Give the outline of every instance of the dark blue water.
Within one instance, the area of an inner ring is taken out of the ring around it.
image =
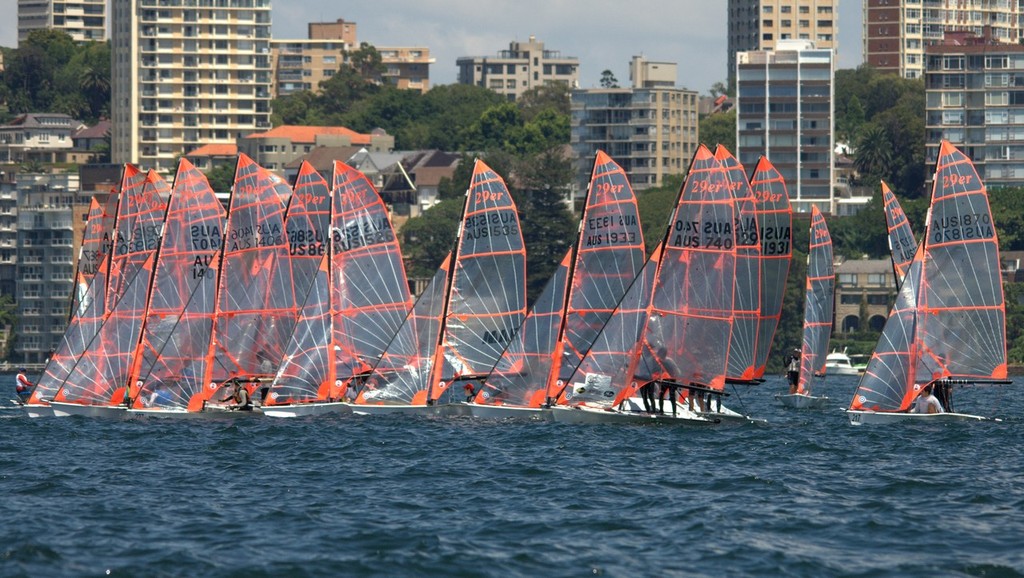
[[[840,410],[851,398],[856,380],[830,378],[827,388],[835,403],[829,411],[799,411],[777,408],[771,394],[784,388],[780,380],[741,392],[730,403],[770,423],[705,429],[480,422],[467,418],[325,416],[296,420],[247,417],[196,422],[152,420],[121,422],[74,418],[30,420],[17,410],[0,410],[0,527],[4,528],[0,576],[55,576],[279,576],[659,576],[663,575],[758,576],[1024,576],[1024,385],[957,389],[960,409],[1004,416],[1005,422],[851,427]]]

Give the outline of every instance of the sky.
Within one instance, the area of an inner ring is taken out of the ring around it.
[[[381,46],[426,46],[435,60],[430,72],[431,85],[455,83],[457,74],[455,60],[461,56],[493,56],[509,47],[510,41],[526,41],[531,35],[562,56],[580,58],[580,86],[597,87],[603,70],[610,69],[623,87],[629,85],[628,65],[634,55],[643,55],[649,60],[678,63],[678,85],[704,94],[716,82],[726,80],[726,0],[592,0],[588,2],[560,0],[385,0],[381,2],[339,2],[335,0],[272,0],[272,34],[275,39],[301,39],[307,36],[307,23],[343,19],[357,24],[357,40]],[[840,0],[838,68],[852,68],[861,63],[861,0]],[[0,13],[10,15],[0,20],[0,46],[17,46],[16,0],[0,0]]]

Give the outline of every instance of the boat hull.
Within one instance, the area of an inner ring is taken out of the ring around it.
[[[65,417],[75,415],[79,416],[124,419],[127,417],[127,408],[120,406],[109,406],[87,405],[54,401],[49,404],[55,417]]]
[[[380,415],[397,414],[431,416],[452,416],[469,415],[469,409],[466,403],[431,405],[382,404],[353,404],[345,403],[355,415]]]
[[[551,408],[538,408],[518,406],[479,404],[468,404],[471,416],[475,418],[490,419],[507,419],[516,420],[551,421]]]
[[[54,412],[52,407],[48,405],[32,404],[26,404],[24,408],[29,418],[37,418],[54,417]]]
[[[668,425],[684,425],[705,426],[717,424],[719,421],[704,417],[688,412],[681,412],[674,416],[667,414],[651,414],[643,412],[632,412],[584,407],[555,406],[551,411],[552,420],[557,423],[578,424],[632,424],[645,425],[649,424]]]
[[[861,371],[854,367],[850,366],[833,366],[825,365],[825,376],[856,376],[860,375]]]
[[[804,394],[776,394],[775,398],[785,407],[796,409],[819,409],[824,408],[827,404],[830,398],[823,396],[812,396]]]
[[[903,422],[932,423],[939,423],[965,421],[1002,421],[998,419],[959,413],[920,414],[914,413],[880,412],[847,410],[848,417],[852,425],[875,424],[883,424]]]
[[[312,415],[331,414],[352,414],[352,405],[344,402],[327,402],[325,403],[313,403],[264,406],[257,411],[267,416],[277,418],[294,418]]]

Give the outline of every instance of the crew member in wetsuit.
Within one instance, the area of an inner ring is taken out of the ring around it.
[[[789,393],[793,394],[797,393],[799,380],[800,366],[800,349],[793,349],[792,353],[787,358],[787,375],[790,386]]]
[[[16,378],[16,392],[19,399],[22,403],[26,402],[31,395],[34,385],[27,377],[25,368],[20,368]]]

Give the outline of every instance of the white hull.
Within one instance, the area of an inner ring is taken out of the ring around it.
[[[197,412],[191,412],[183,408],[161,408],[155,407],[153,408],[129,409],[127,412],[129,417],[145,417],[179,419],[215,419],[223,417],[247,416],[256,412],[213,408],[208,407],[201,411]]]
[[[679,411],[675,417],[668,413],[664,415],[639,412],[580,407],[555,406],[551,411],[551,418],[558,423],[581,424],[646,424],[697,425],[702,426],[713,425],[719,422],[710,418],[706,418],[685,410]]]
[[[332,413],[337,414],[351,414],[353,410],[351,405],[343,402],[326,402],[324,403],[313,403],[263,406],[258,411],[269,417],[282,418],[291,418]]]
[[[59,417],[65,417],[75,415],[79,416],[123,419],[127,417],[127,409],[123,406],[109,406],[87,405],[54,401],[50,403],[54,416]]]
[[[518,420],[551,421],[551,408],[537,408],[517,406],[481,404],[469,403],[470,414],[475,418],[490,419],[509,419]]]
[[[429,405],[383,404],[352,404],[344,403],[357,415],[378,415],[397,414],[431,416],[449,416],[468,415],[468,404],[463,403],[453,404]]]
[[[858,376],[861,372],[857,368],[850,366],[833,366],[825,365],[825,376]]]
[[[880,412],[847,410],[847,414],[852,425],[873,424],[884,424],[902,422],[936,422],[979,421],[1002,421],[998,419],[959,413],[920,414],[914,413]]]
[[[827,404],[830,398],[823,396],[813,396],[805,394],[776,394],[775,397],[785,407],[796,409],[819,409],[824,408]]]
[[[29,418],[37,418],[54,417],[54,412],[52,407],[48,405],[26,404],[24,408]]]

